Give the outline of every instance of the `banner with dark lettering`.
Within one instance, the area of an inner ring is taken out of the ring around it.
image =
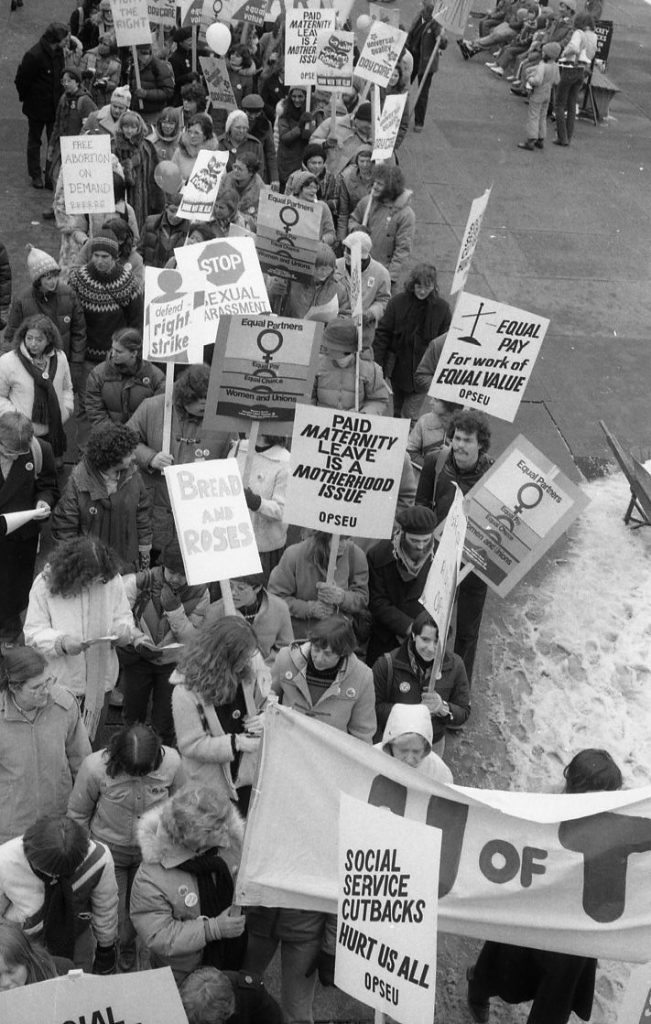
[[[464,510],[467,518],[463,561],[472,565],[474,572],[502,597],[509,593],[512,589],[579,515],[589,502],[588,496],[552,462],[523,436],[519,435],[466,495],[464,501]]]
[[[143,342],[143,359],[169,363],[198,363],[203,361],[203,347],[200,336],[201,323],[203,319],[202,293],[194,291],[177,270],[144,266],[145,296]]]
[[[229,76],[225,58],[212,55],[210,56],[200,56],[199,61],[204,80],[209,93],[211,108],[231,111],[237,109],[237,103]]]
[[[165,467],[164,472],[188,583],[198,585],[262,571],[261,565],[243,489],[239,467],[236,458],[201,461],[182,465]]]
[[[316,84],[316,72],[318,52],[318,33],[325,30],[333,32],[336,26],[336,12],[332,9],[317,9],[287,8],[285,18],[285,54],[284,81],[286,86],[307,86]]]
[[[116,39],[118,47],[152,44],[152,35],[149,23],[148,0],[111,0],[111,8]]]
[[[371,26],[362,51],[354,70],[355,77],[386,88],[405,42],[407,37],[407,32],[380,21],[374,21]]]
[[[148,20],[153,23],[169,27],[176,27],[176,4],[175,0],[147,0]]]
[[[256,247],[262,269],[268,275],[282,278],[286,281],[299,281],[312,284],[320,234],[321,211],[318,207],[290,196],[282,195],[265,186],[260,189],[256,234]]]
[[[313,406],[299,405],[296,410],[292,440],[290,469],[285,518],[287,522],[317,530],[353,536],[382,539],[391,536],[409,429],[409,421]]]
[[[263,432],[286,435],[290,432],[298,403],[310,400],[318,362],[323,325],[317,322],[274,316],[259,317],[224,317],[220,322],[212,364],[204,423],[219,430],[246,431],[252,420],[263,420]]]
[[[97,135],[62,136],[60,140],[61,152],[61,165],[65,210],[68,215],[103,213],[114,212],[115,208],[113,185],[113,173],[110,138],[107,134]]]
[[[549,325],[549,319],[533,313],[464,292],[459,297],[429,391],[430,396],[470,406],[513,423]]]
[[[178,207],[177,215],[181,218],[191,221],[208,221],[212,218],[214,206],[228,160],[229,154],[225,152],[215,152],[207,150],[200,150],[198,154],[188,180],[181,190],[181,201]]]
[[[637,790],[574,795],[490,791],[442,785],[357,739],[295,711],[276,706],[266,712],[260,775],[265,784],[253,795],[235,897],[237,904],[303,908],[335,913],[337,908],[337,837],[341,792],[442,831],[438,919],[442,931],[586,956],[638,962],[647,961],[651,942],[651,785]],[[383,895],[350,897],[349,922],[360,927],[395,911]],[[400,910],[402,918],[414,912],[405,901]]]

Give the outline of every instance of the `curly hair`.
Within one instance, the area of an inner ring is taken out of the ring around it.
[[[98,472],[103,472],[114,467],[126,456],[134,451],[138,443],[138,437],[134,430],[125,425],[112,422],[107,424],[96,424],[89,433],[85,450],[85,458],[91,468]]]
[[[242,68],[250,68],[253,63],[253,59],[250,48],[245,44],[239,43],[232,48],[229,54],[229,58],[235,55],[239,55],[242,60]]]
[[[563,775],[566,781],[565,792],[570,793],[582,793],[600,791],[613,791],[621,789],[623,782],[622,773],[610,754],[604,749],[588,748],[579,752],[564,769]]]
[[[160,767],[164,757],[163,743],[153,728],[141,723],[136,723],[131,725],[127,725],[117,731],[111,736],[106,748],[106,773],[109,778],[114,778],[120,774],[126,774],[133,777],[143,777]]]
[[[43,571],[50,594],[68,598],[78,595],[100,577],[103,583],[115,578],[120,573],[120,562],[118,556],[102,542],[89,536],[82,535],[61,542],[54,548]]]
[[[200,967],[187,976],[179,987],[179,993],[189,1024],[223,1024],[231,1018],[235,1012],[236,1005],[233,987],[227,975],[213,967]]]
[[[246,151],[236,156],[236,161],[238,161],[245,165],[250,174],[258,174],[260,167],[260,158],[252,151]]]
[[[50,318],[42,314],[35,314],[24,319],[16,330],[13,341],[13,348],[17,350],[25,340],[27,333],[31,330],[39,330],[46,338],[48,343],[45,352],[51,353],[62,348],[62,340],[59,330]]]
[[[226,616],[217,622],[204,625],[198,632],[179,661],[178,668],[184,676],[184,685],[206,702],[218,706],[232,702],[240,683],[250,670],[250,662],[258,648],[257,638],[251,626],[241,616]]]
[[[433,290],[432,294],[437,297],[439,296],[437,276],[437,272],[434,265],[423,262],[415,265],[409,274],[404,286],[404,291],[413,295],[415,286],[418,285],[425,287],[433,286]]]
[[[190,118],[188,125],[188,129],[196,124],[201,130],[205,140],[211,139],[214,135],[214,125],[211,117],[206,113],[202,112],[198,112]]]
[[[133,250],[135,241],[133,231],[125,221],[118,217],[113,217],[105,220],[102,225],[102,229],[109,229],[115,234],[118,241],[119,248],[118,252],[120,257],[124,258],[129,256]],[[114,175],[114,198],[116,202],[120,201],[124,197],[125,189],[124,179],[118,175]],[[129,327],[122,330],[132,330]]]
[[[232,826],[236,813],[227,795],[212,787],[188,784],[184,786],[164,803],[161,815],[161,824],[174,844],[192,850],[200,850],[214,844],[209,841],[216,831]],[[229,844],[227,840],[218,844],[223,848]]]
[[[0,954],[7,968],[11,970],[21,966],[25,968],[27,973],[25,984],[29,985],[57,977],[56,965],[51,956],[44,948],[34,943],[26,934],[19,923],[0,918]]]
[[[207,95],[202,85],[197,81],[193,81],[187,83],[181,87],[181,97],[182,101],[187,100],[196,104],[197,112],[205,112],[207,104]]]
[[[405,189],[405,182],[404,175],[401,169],[397,166],[386,163],[380,163],[375,167],[373,175],[373,182],[379,182],[382,186],[381,199],[396,200]]]
[[[178,408],[183,409],[189,404],[207,397],[210,374],[209,368],[204,364],[196,364],[189,367],[180,375],[174,386],[174,403]]]
[[[469,409],[461,409],[454,413],[450,422],[449,433],[453,438],[456,429],[469,434],[476,434],[480,453],[485,453],[489,450],[491,438],[491,432],[488,419],[484,413]]]

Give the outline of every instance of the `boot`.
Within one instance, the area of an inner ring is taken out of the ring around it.
[[[537,143],[535,139],[528,139],[524,142],[517,143],[518,148],[526,150],[534,150]]]
[[[544,148],[544,141],[541,137],[535,141],[535,147],[541,150]]]

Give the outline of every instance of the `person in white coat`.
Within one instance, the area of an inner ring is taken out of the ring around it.
[[[418,770],[429,778],[448,784],[453,782],[452,772],[442,759],[432,751],[433,730],[430,713],[424,704],[394,704],[387,720],[382,740],[374,746],[402,763]]]

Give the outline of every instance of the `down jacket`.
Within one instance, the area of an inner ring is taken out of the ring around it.
[[[349,361],[339,356],[333,357],[326,352],[322,354],[313,387],[312,404],[340,410],[352,410],[356,408],[355,397],[355,360],[353,355]],[[366,359],[359,359],[359,411],[367,414],[387,415],[390,394],[379,365]]]
[[[133,375],[124,375],[113,363],[109,354],[105,362],[93,368],[87,380],[85,396],[85,405],[88,418],[91,424],[115,422],[125,424],[143,401],[159,394],[164,394],[165,384],[165,374],[151,362],[143,361]]]
[[[392,282],[396,282],[403,271],[411,255],[415,231],[415,214],[410,205],[411,191],[406,189],[393,201],[379,201],[373,198],[367,224],[363,226],[364,215],[372,196],[368,196],[360,200],[349,221],[349,231],[366,230],[372,239],[371,256],[385,266],[389,271]]]
[[[16,351],[12,351],[0,356],[0,416],[7,412],[17,411],[24,414],[28,419],[32,420],[35,386],[34,379],[23,365]],[[56,371],[52,379],[52,384],[57,398],[63,424],[68,420],[74,409],[74,395],[68,362],[63,351],[58,351],[56,358]],[[33,422],[35,436],[46,436],[48,432],[48,424]],[[25,348],[21,346],[23,353],[30,362],[30,358]],[[52,359],[48,368],[52,371]]]
[[[15,332],[25,318],[39,314],[47,316],[58,328],[62,341],[62,349],[70,362],[83,362],[86,344],[86,327],[84,314],[76,293],[67,285],[59,281],[54,292],[45,293],[35,284],[15,298],[10,307],[3,342],[3,349],[8,349],[12,343]]]

